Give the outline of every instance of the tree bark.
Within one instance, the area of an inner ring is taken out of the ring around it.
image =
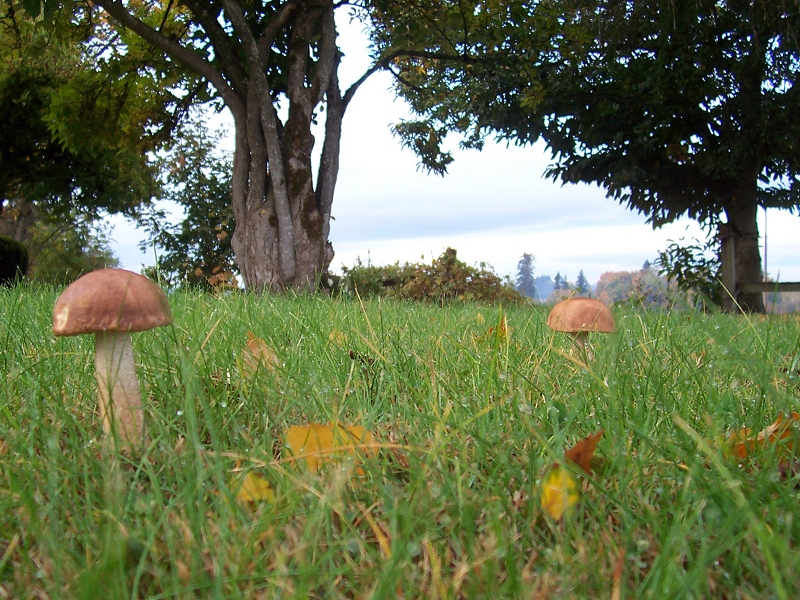
[[[240,0],[222,0],[220,12],[197,0],[184,0],[194,22],[202,26],[218,60],[212,64],[205,54],[178,40],[170,39],[135,16],[120,0],[98,0],[98,4],[119,22],[211,83],[234,115],[236,141],[233,166],[232,203],[236,225],[232,240],[236,261],[248,291],[280,291],[289,288],[313,292],[333,258],[333,249],[328,239],[333,195],[337,177],[342,120],[347,104],[366,74],[342,96],[337,76],[340,54],[336,44],[333,0],[289,0],[277,5],[270,16],[246,14]],[[321,162],[315,190],[311,160],[315,140],[310,129],[323,102],[328,106]],[[277,116],[276,102],[288,100],[288,118],[284,124]],[[275,69],[281,70],[282,78],[275,79]],[[283,54],[274,54],[274,48],[283,48]],[[277,90],[270,85],[285,86]]]
[[[738,197],[734,196],[731,203],[725,210],[729,228],[734,240],[735,266],[735,278],[737,283],[736,300],[739,309],[745,312],[764,313],[765,309],[762,292],[739,292],[738,289],[742,283],[754,283],[762,280],[762,264],[760,255],[758,226],[756,221],[758,207],[755,188],[750,192],[745,192]]]

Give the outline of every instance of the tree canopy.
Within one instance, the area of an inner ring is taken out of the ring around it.
[[[479,147],[490,131],[523,144],[544,138],[555,158],[548,174],[564,182],[600,183],[611,197],[640,212],[656,227],[685,215],[713,227],[723,222],[736,240],[736,273],[739,281],[757,281],[761,277],[755,216],[757,206],[796,209],[800,203],[800,108],[796,82],[800,57],[800,4],[796,1],[752,0],[656,0],[652,2],[616,2],[612,0],[511,2],[438,2],[413,14],[408,4],[383,3],[375,14],[375,44],[386,53],[411,39],[417,53],[395,61],[399,90],[420,117],[397,128],[406,143],[417,150],[424,165],[436,171],[445,170],[450,157],[439,146],[447,132],[461,132],[465,145]],[[763,310],[760,293],[738,296],[744,308]]]
[[[157,170],[149,153],[170,142],[170,134],[197,96],[191,94],[194,83],[181,72],[165,78],[144,67],[154,62],[145,49],[123,41],[101,18],[90,2],[50,4],[45,19],[29,16],[39,4],[6,0],[0,3],[0,56],[4,65],[0,82],[0,232],[25,242],[32,234],[29,229],[38,219],[48,221],[49,225],[71,220],[78,230],[86,219],[96,219],[101,213],[132,212],[158,192]]]

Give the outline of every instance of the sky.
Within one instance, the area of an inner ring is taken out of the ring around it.
[[[355,264],[358,259],[378,264],[429,261],[451,246],[457,250],[460,259],[470,264],[487,263],[500,275],[515,276],[523,252],[535,256],[535,275],[565,275],[573,282],[581,269],[593,285],[605,271],[638,270],[647,259],[652,262],[671,241],[706,239],[698,225],[686,218],[654,231],[643,215],[630,211],[607,197],[599,187],[582,184],[564,185],[543,177],[551,158],[543,144],[521,147],[490,141],[482,151],[459,151],[456,137],[447,140],[455,158],[444,178],[418,170],[416,156],[391,135],[391,125],[409,116],[408,107],[391,92],[392,79],[385,73],[377,73],[361,86],[346,112],[343,125],[339,175],[333,205],[330,239],[335,250],[332,271]],[[770,275],[782,281],[800,281],[800,216],[771,209],[768,214],[767,267]],[[144,233],[122,217],[111,217],[113,249],[123,267],[136,271],[155,262],[155,251],[139,252]],[[345,54],[339,73],[343,85],[355,80],[369,67],[365,38],[360,25],[339,20],[340,46]],[[759,211],[759,229],[764,243],[764,211]],[[224,114],[215,121],[218,126],[231,122]]]

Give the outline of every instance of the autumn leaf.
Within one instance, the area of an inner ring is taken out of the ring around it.
[[[510,339],[510,331],[508,326],[507,319],[505,315],[503,315],[499,324],[498,328],[490,327],[487,333],[487,338],[495,335],[501,339],[505,340]]]
[[[556,463],[551,467],[543,481],[541,504],[542,509],[552,518],[557,521],[561,520],[564,515],[572,510],[579,501],[580,496],[577,484],[568,471]]]
[[[277,355],[262,339],[255,336],[252,332],[248,332],[246,344],[240,354],[240,372],[242,376],[249,379],[255,376],[259,369],[262,368],[269,372],[275,372],[281,364]]]
[[[254,503],[265,500],[269,502],[274,502],[274,492],[267,481],[252,472],[248,472],[243,478],[239,477],[233,480],[230,487],[236,491],[236,500],[239,502]]]
[[[794,411],[788,416],[781,413],[773,423],[758,433],[755,437],[751,436],[752,432],[751,428],[744,428],[728,436],[728,441],[731,445],[733,453],[739,458],[744,459],[765,447],[767,443],[772,444],[780,440],[784,440],[797,435],[796,425],[800,420],[800,413]],[[785,448],[790,451],[794,451],[794,439],[785,443]]]
[[[581,468],[585,473],[590,473],[592,469],[591,465],[595,449],[604,432],[602,429],[596,433],[588,436],[580,441],[572,448],[565,452],[565,458],[573,462]]]
[[[334,457],[344,457],[352,461],[357,454],[377,456],[377,448],[372,447],[374,440],[372,434],[363,427],[329,423],[328,425],[312,424],[305,426],[295,426],[288,428],[286,435],[286,444],[292,455],[299,458],[304,456],[309,470],[315,471]]]
[[[341,331],[335,328],[329,332],[328,340],[334,345],[341,347],[345,345],[347,341],[347,336]]]

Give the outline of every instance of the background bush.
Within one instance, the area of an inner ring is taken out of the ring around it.
[[[431,264],[411,263],[377,266],[359,261],[352,267],[343,267],[343,275],[341,283],[341,292],[347,295],[358,295],[362,297],[381,296],[407,300],[443,303],[451,301],[470,301],[523,303],[527,300],[516,291],[510,279],[499,277],[485,262],[472,267],[457,259],[457,250],[448,247],[441,256],[432,260]]]

